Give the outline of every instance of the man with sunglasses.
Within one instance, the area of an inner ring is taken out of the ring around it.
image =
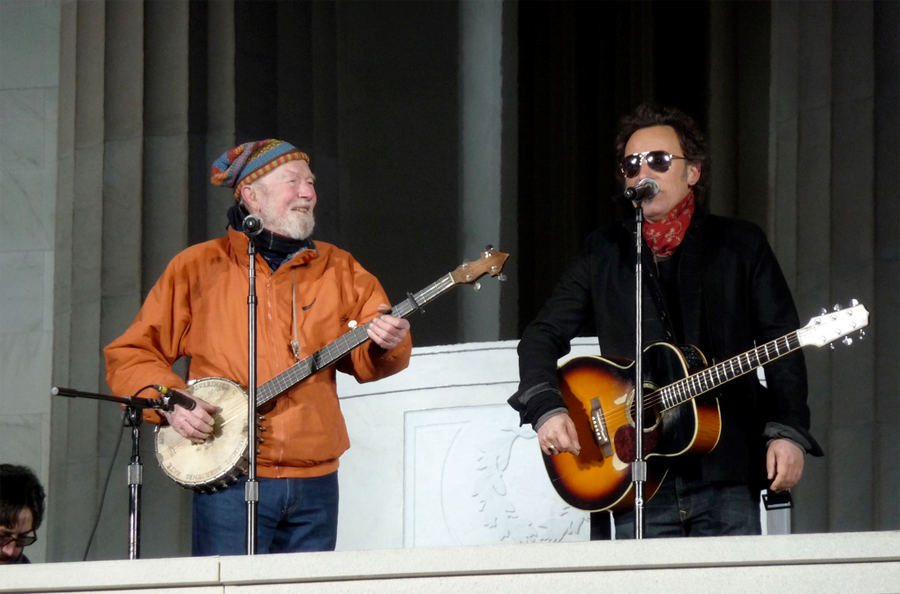
[[[619,176],[627,188],[652,178],[660,189],[654,197],[643,201],[643,346],[661,342],[696,345],[710,363],[723,361],[800,328],[790,290],[762,230],[748,222],[712,215],[702,206],[709,177],[709,156],[702,133],[690,117],[676,109],[643,105],[621,123],[616,142]],[[823,455],[810,432],[806,370],[802,353],[798,350],[765,367],[767,388],[760,384],[756,374],[747,374],[723,385],[717,392],[722,428],[717,446],[707,455],[667,458],[669,470],[659,489],[645,505],[645,532],[647,537],[760,534],[759,489],[788,490],[801,479],[805,453]],[[549,456],[564,452],[579,453],[581,445],[559,389],[557,360],[569,353],[569,341],[587,327],[595,328],[603,357],[635,358],[634,214],[624,221],[599,229],[588,238],[580,258],[572,263],[537,317],[526,329],[519,344],[520,386],[508,402],[537,432],[542,451]],[[631,538],[634,533],[634,512],[615,512],[616,538]]]
[[[38,479],[30,469],[24,466],[5,464],[0,464],[0,565],[31,563],[23,553],[24,548],[37,541],[36,532],[42,522],[45,506],[45,492]]]

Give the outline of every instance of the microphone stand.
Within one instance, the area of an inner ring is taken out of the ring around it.
[[[644,418],[642,308],[643,281],[642,266],[642,249],[643,245],[642,228],[644,217],[642,205],[643,200],[655,197],[659,191],[659,184],[653,178],[645,178],[633,186],[625,189],[621,196],[625,199],[632,202],[635,208],[635,341],[635,360],[634,405],[635,455],[632,464],[632,478],[634,490],[634,525],[635,539],[642,539],[644,535],[645,520],[644,516],[645,492],[645,485],[647,478],[647,464],[644,458]]]
[[[154,400],[134,396],[124,397],[119,397],[96,393],[85,392],[63,387],[53,387],[50,395],[74,398],[86,398],[114,402],[125,406],[126,412],[126,426],[132,426],[132,453],[127,473],[129,489],[129,532],[128,559],[140,559],[140,526],[141,492],[143,479],[142,464],[140,454],[140,428],[143,418],[143,409],[149,409],[170,412],[176,404],[164,395]]]
[[[256,283],[256,255],[255,236],[263,231],[263,222],[257,215],[247,215],[242,223],[243,231],[249,238],[247,252],[249,258],[248,277],[248,400],[248,478],[245,484],[246,520],[246,547],[247,555],[255,555],[257,551],[257,538],[259,487],[257,476],[257,306]]]
[[[634,489],[634,523],[635,539],[642,539],[644,535],[645,520],[644,515],[644,505],[645,485],[647,478],[647,464],[644,459],[643,448],[644,408],[643,379],[642,318],[642,296],[643,292],[642,275],[642,225],[644,220],[641,202],[637,200],[635,211],[635,252],[636,256],[635,271],[635,330],[636,344],[635,367],[635,391],[634,395],[635,411],[634,419],[635,423],[635,458],[632,464],[632,477]]]

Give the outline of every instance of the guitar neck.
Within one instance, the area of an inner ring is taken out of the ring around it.
[[[667,410],[680,405],[729,381],[752,371],[803,346],[799,339],[799,331],[795,331],[763,345],[664,387],[656,392],[661,400],[663,409]]]
[[[290,368],[259,387],[257,394],[257,406],[261,406],[302,381],[331,365],[351,351],[369,340],[367,330],[372,321],[355,328],[306,358],[296,363]],[[454,286],[455,283],[451,275],[446,275],[417,293],[412,294],[392,308],[390,315],[400,318],[406,318],[426,304],[432,301]]]

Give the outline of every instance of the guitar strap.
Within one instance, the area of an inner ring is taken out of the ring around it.
[[[643,252],[645,261],[644,266],[645,271],[648,271],[645,275],[645,288],[651,299],[655,307],[658,321],[661,322],[669,338],[669,342],[674,342],[677,334],[672,322],[673,318],[666,301],[663,297],[660,277],[659,279],[657,257],[648,251]],[[664,337],[655,337],[651,334],[649,337],[645,337],[644,343],[654,342]]]
[[[697,224],[689,231],[692,240],[680,245],[673,256],[664,257],[676,260],[666,263],[676,268],[667,274],[672,274],[678,296],[674,304],[664,297],[663,280],[659,274],[662,258],[646,253],[645,267],[650,271],[646,276],[648,281],[645,286],[657,311],[664,314],[661,321],[671,338],[667,342],[681,341],[688,344],[695,344],[704,354],[711,345],[711,328],[709,320],[709,312],[705,302],[702,284],[702,224]],[[705,367],[705,362],[696,353],[696,349],[681,349],[689,366],[693,368]],[[672,307],[681,307],[677,315],[673,315]],[[675,320],[681,320],[681,329],[675,328]],[[690,320],[699,317],[698,324],[691,324]]]
[[[291,349],[293,353],[296,362],[299,363],[301,360],[301,345],[299,341],[298,330],[296,294],[296,287],[295,270],[292,270],[292,306],[293,338],[290,342]]]

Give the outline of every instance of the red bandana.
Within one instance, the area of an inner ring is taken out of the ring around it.
[[[686,197],[667,214],[661,221],[654,223],[645,221],[642,228],[642,235],[654,254],[658,256],[671,256],[677,247],[681,243],[690,224],[694,209],[694,194],[690,190]]]

